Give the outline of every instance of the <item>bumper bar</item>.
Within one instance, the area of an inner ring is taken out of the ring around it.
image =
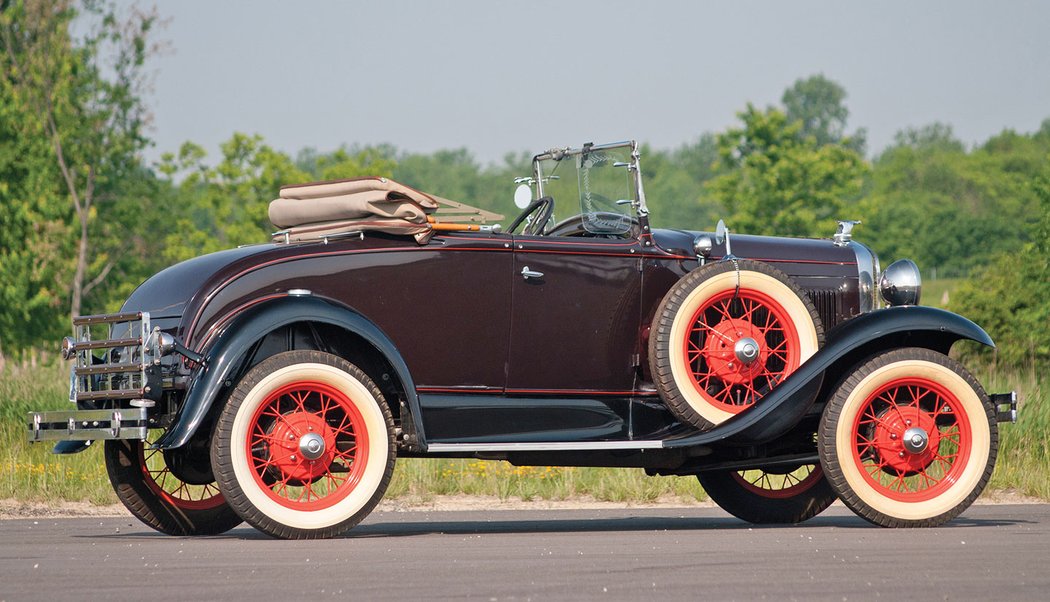
[[[997,393],[988,395],[995,408],[997,421],[1000,423],[1006,422],[1015,423],[1017,420],[1017,394],[1015,390],[1008,393]]]
[[[69,441],[82,441],[116,439],[145,439],[147,434],[147,408],[131,408],[129,409],[34,412],[29,414],[28,428],[30,441],[58,440]]]

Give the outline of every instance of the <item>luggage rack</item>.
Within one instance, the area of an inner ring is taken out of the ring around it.
[[[154,362],[160,358],[159,337],[152,336],[149,312],[134,312],[113,314],[80,316],[73,319],[74,335],[63,339],[61,356],[73,362],[70,372],[69,401],[78,404],[76,409],[65,411],[34,412],[29,414],[27,423],[30,441],[58,440],[84,441],[114,439],[146,439],[148,427],[148,408],[154,405],[155,393],[162,391]],[[91,403],[104,400],[129,400],[124,403],[130,407],[91,409]],[[104,337],[93,338],[92,330],[99,331],[104,327],[108,330]],[[79,402],[89,402],[86,407]]]
[[[70,401],[93,401],[105,399],[137,399],[145,397],[151,391],[147,373],[152,357],[160,357],[150,352],[150,317],[148,312],[81,316],[73,319],[74,337],[63,340],[63,356],[74,361],[70,378]],[[109,325],[111,337],[116,324],[127,324],[127,330],[120,338],[92,339],[92,326]],[[101,355],[95,355],[101,350]]]

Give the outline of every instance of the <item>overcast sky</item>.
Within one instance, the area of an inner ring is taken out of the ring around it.
[[[702,132],[723,130],[749,101],[761,106],[778,103],[785,88],[799,78],[820,73],[845,86],[851,129],[868,128],[869,150],[881,151],[901,128],[941,121],[951,124],[959,138],[972,145],[1006,128],[1030,133],[1050,116],[1050,2],[794,2],[522,1],[222,2],[186,0],[159,4],[159,11],[171,21],[159,35],[170,43],[171,51],[153,60],[154,157],[191,139],[212,151],[235,131],[260,134],[274,147],[292,153],[309,146],[325,152],[343,145],[386,143],[414,152],[466,146],[482,162],[497,161],[507,152],[635,138],[665,149],[695,140]]]

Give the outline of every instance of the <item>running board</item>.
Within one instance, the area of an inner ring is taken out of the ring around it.
[[[581,442],[533,442],[511,443],[434,443],[427,445],[427,452],[516,452],[618,450],[659,449],[664,447],[664,440],[637,440],[635,441],[603,441]]]

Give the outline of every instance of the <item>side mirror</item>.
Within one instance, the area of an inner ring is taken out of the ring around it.
[[[522,183],[515,189],[514,196],[514,204],[520,209],[524,210],[532,201],[533,192],[531,188],[528,184]]]

